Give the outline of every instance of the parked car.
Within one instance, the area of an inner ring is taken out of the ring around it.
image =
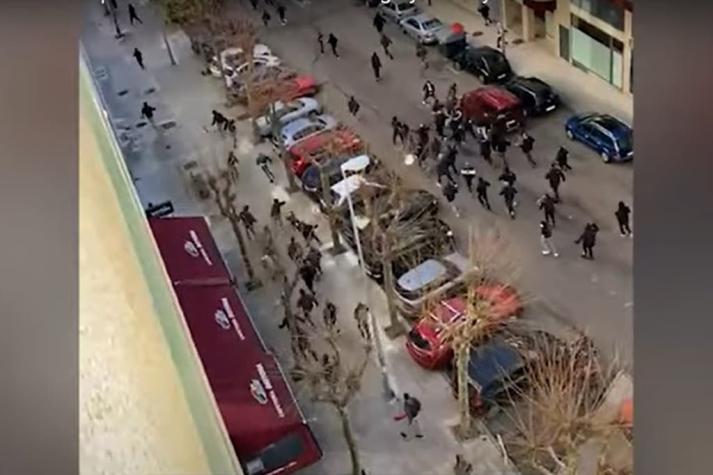
[[[280,130],[280,139],[284,145],[284,147],[288,149],[300,141],[310,136],[323,131],[337,128],[338,122],[334,117],[325,114],[309,118],[305,117],[298,119],[287,124]],[[277,147],[277,138],[273,137],[272,140]]]
[[[232,87],[235,82],[240,82],[240,77],[248,72],[248,69],[250,64],[247,60],[240,62],[236,62],[229,66],[228,65],[224,66],[224,77],[228,87]],[[270,55],[266,56],[255,56],[252,61],[253,67],[253,71],[264,69],[276,68],[282,64],[280,58]]]
[[[485,344],[471,347],[470,358],[467,368],[470,400],[469,405],[472,413],[480,415],[486,414],[492,408],[508,404],[515,388],[524,386],[527,382],[527,367],[529,360],[517,349],[501,338],[495,338]],[[449,374],[454,396],[458,394],[458,381],[456,369],[451,367]]]
[[[498,122],[504,124],[506,131],[512,131],[520,128],[524,126],[525,120],[522,104],[519,98],[507,90],[497,86],[486,86],[465,93],[461,98],[461,106],[464,116],[474,120],[477,124],[491,126]]]
[[[274,115],[278,123],[280,128],[290,122],[302,117],[309,116],[315,116],[321,114],[322,108],[318,102],[312,98],[298,98],[288,102],[276,101],[272,107],[274,107]],[[272,135],[272,118],[270,113],[256,119],[256,126],[260,135],[264,137]]]
[[[284,100],[289,101],[301,97],[313,95],[318,91],[318,85],[314,76],[298,74],[292,71],[288,71],[278,66],[276,67],[265,67],[254,70],[251,76],[256,93],[260,94],[262,89],[266,87],[272,88],[275,83],[280,83],[280,94]],[[247,99],[245,85],[245,77],[235,77],[232,82],[231,91],[232,95],[240,102],[244,104]]]
[[[299,179],[309,165],[314,162],[321,163],[325,160],[327,160],[336,154],[351,156],[355,156],[364,152],[364,142],[351,129],[341,127],[329,130],[311,136],[299,142],[287,150],[290,156],[290,168],[292,172]]]
[[[450,361],[453,354],[450,342],[442,339],[445,328],[463,319],[466,308],[466,298],[460,295],[443,299],[431,310],[421,317],[417,324],[411,329],[407,336],[406,347],[412,358],[421,366],[428,369],[437,369],[445,367]],[[478,298],[490,302],[490,321],[497,323],[521,316],[523,311],[522,302],[516,290],[508,285],[496,283],[481,283],[476,286],[475,291]]]
[[[330,187],[345,178],[342,173],[341,166],[349,161],[349,169],[358,173],[370,171],[375,164],[375,160],[365,154],[355,156],[344,155],[338,156],[328,156],[319,163],[309,164],[300,177],[303,189],[309,196],[318,198],[322,189],[322,174],[324,175],[327,182]]]
[[[246,61],[246,57],[242,48],[238,47],[231,47],[222,51],[219,56],[212,56],[208,68],[212,76],[219,78],[222,76],[221,69],[228,75],[232,76],[236,67]],[[253,58],[264,57],[274,57],[270,48],[266,45],[257,43],[253,49]]]
[[[399,21],[399,25],[404,33],[412,37],[423,44],[429,45],[437,43],[437,39],[436,35],[438,31],[446,27],[441,21],[425,13],[421,13],[413,16],[406,17]]]
[[[453,231],[448,224],[435,216],[422,221],[418,226],[414,226],[412,230],[407,236],[403,236],[392,248],[392,278],[397,279],[406,272],[415,264],[432,257],[450,253],[454,251]],[[380,251],[380,244],[372,232],[371,221],[363,216],[355,216],[355,222],[358,228],[360,243],[364,260],[364,267],[367,275],[381,285],[384,281],[384,274],[383,261]],[[339,220],[340,232],[346,242],[352,249],[356,249],[356,239],[354,235],[353,225],[347,213]]]
[[[509,81],[505,86],[505,88],[519,98],[523,105],[524,113],[528,116],[536,116],[545,114],[553,111],[560,105],[560,98],[546,82],[534,77],[520,77],[518,76]]]
[[[499,83],[504,83],[512,77],[513,73],[510,64],[502,52],[493,48],[486,46],[479,47],[467,46],[454,56],[454,65],[456,69],[460,69],[468,72],[476,76],[482,84]]]
[[[438,209],[438,200],[431,194],[422,190],[412,190],[404,201],[405,205],[398,209],[389,210],[380,216],[381,226],[386,227],[394,220],[408,221],[420,214],[419,226],[414,225],[407,236],[403,236],[392,250],[393,255],[392,266],[394,278],[397,278],[417,263],[436,255],[453,252],[455,246],[452,229],[444,222],[436,217]],[[380,242],[374,242],[373,225],[370,218],[365,215],[364,191],[370,192],[370,199],[375,203],[376,209],[382,209],[377,200],[389,198],[388,189],[371,187],[360,191],[353,203],[354,211],[354,222],[358,228],[360,242],[364,258],[365,270],[370,277],[381,284],[383,277],[383,265],[380,255]],[[356,242],[350,210],[346,206],[341,212],[339,223],[340,231],[345,241],[352,249],[356,249]],[[360,177],[356,175],[348,178],[352,179]]]
[[[419,264],[399,277],[394,286],[397,305],[402,314],[409,317],[419,314],[426,299],[430,294],[443,295],[450,289],[459,284],[469,266],[468,258],[458,253],[453,253],[442,257],[434,257]]]
[[[380,3],[378,8],[384,17],[392,20],[397,23],[404,18],[417,15],[421,13],[421,11],[411,0],[392,0],[387,3]]]
[[[575,140],[583,143],[597,152],[605,163],[629,161],[633,159],[633,129],[622,121],[608,114],[586,113],[573,116],[566,123],[565,128],[566,134],[570,140]]]

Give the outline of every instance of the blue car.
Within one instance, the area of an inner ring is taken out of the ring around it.
[[[570,140],[575,140],[583,143],[599,153],[605,163],[629,161],[633,159],[633,129],[622,121],[610,115],[594,113],[575,115],[569,119],[565,125],[566,134]]]

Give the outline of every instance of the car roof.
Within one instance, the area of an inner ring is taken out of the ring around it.
[[[403,20],[411,19],[415,20],[420,23],[423,23],[436,19],[436,18],[426,13],[419,13],[419,14],[407,17]]]
[[[615,134],[620,134],[629,133],[631,129],[628,125],[619,119],[608,114],[596,114],[590,119],[594,122]]]
[[[477,47],[473,46],[469,46],[466,50],[474,54],[486,56],[503,56],[500,51],[489,46],[479,46]]]
[[[287,123],[282,129],[283,134],[291,135],[304,128],[316,122],[309,118],[303,117]]]
[[[332,192],[339,196],[336,204],[339,205],[345,198],[346,200],[347,195],[352,194],[360,188],[365,182],[364,178],[360,175],[352,175],[343,180],[338,182],[331,187]]]
[[[443,263],[436,259],[428,259],[404,274],[398,279],[398,285],[406,291],[412,291],[420,289],[432,282],[436,280],[447,272],[447,269]]]
[[[468,373],[470,378],[480,386],[481,390],[487,394],[487,390],[495,383],[502,380],[524,366],[525,362],[517,350],[508,344],[501,341],[492,341],[492,342],[476,347],[471,350],[471,356],[468,365]]]
[[[465,95],[475,94],[485,99],[485,100],[499,108],[505,108],[515,106],[520,104],[520,99],[509,91],[508,90],[498,86],[483,86],[467,93]]]
[[[548,84],[538,78],[534,77],[527,77],[517,76],[510,81],[510,83],[520,85],[535,92],[544,92],[552,88]]]
[[[470,262],[468,258],[457,252],[448,255],[443,258],[448,261],[455,265],[459,270],[463,271],[467,270],[470,266]]]

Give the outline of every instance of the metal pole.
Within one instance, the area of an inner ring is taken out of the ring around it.
[[[376,349],[377,359],[382,376],[382,383],[385,397],[389,400],[393,400],[396,396],[388,377],[381,339],[378,332],[378,327],[376,319],[369,305],[369,321]],[[355,238],[355,242],[359,261],[362,272],[362,281],[365,300],[369,302],[368,286],[367,275],[365,267],[358,226],[356,222],[354,208],[350,190],[347,187],[347,198],[349,209],[351,222]],[[340,170],[342,175],[342,179],[346,180],[346,176],[344,167],[340,165]]]

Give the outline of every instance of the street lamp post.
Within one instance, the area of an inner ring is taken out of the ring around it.
[[[382,376],[382,383],[385,397],[389,400],[393,400],[396,395],[388,377],[381,339],[378,330],[378,325],[370,306],[368,306],[369,322],[371,327],[371,331],[376,349],[377,358]],[[359,228],[356,221],[354,207],[350,189],[348,187],[346,191],[350,218],[353,230],[359,263],[362,271],[361,276],[365,301],[369,302],[368,285],[367,277],[362,248],[360,240]],[[343,181],[347,179],[346,172],[359,172],[362,168],[354,168],[350,167],[351,163],[348,161],[340,166]],[[363,184],[370,184],[364,180]]]

